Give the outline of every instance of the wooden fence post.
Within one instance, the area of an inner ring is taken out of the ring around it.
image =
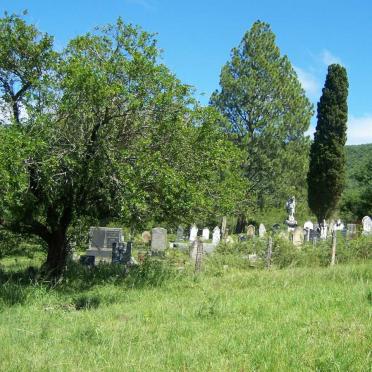
[[[331,266],[333,266],[335,265],[336,253],[336,242],[337,232],[334,228],[332,236],[332,251]]]

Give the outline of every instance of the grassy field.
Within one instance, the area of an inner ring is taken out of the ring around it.
[[[0,328],[0,371],[31,370],[85,371],[90,370],[162,370],[225,371],[230,370],[249,371],[253,370],[298,371],[310,370],[329,371],[372,371],[372,262],[368,261],[360,264],[340,265],[334,268],[298,268],[279,270],[244,270],[230,268],[207,272],[195,277],[186,272],[167,278],[164,271],[155,271],[151,274],[163,278],[154,286],[146,285],[146,281],[116,280],[114,275],[111,280],[101,280],[102,273],[85,272],[72,282],[67,278],[64,283],[53,288],[37,283],[25,284],[15,276],[4,279],[1,287]],[[143,271],[137,273],[137,278],[149,274]]]

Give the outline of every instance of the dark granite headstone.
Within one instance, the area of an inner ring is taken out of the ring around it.
[[[87,266],[94,266],[95,262],[95,256],[86,255],[82,255],[81,257],[80,255],[79,261],[82,265]]]
[[[131,257],[132,242],[122,243],[120,243],[114,242],[112,246],[112,263],[122,264],[126,264],[130,261]]]

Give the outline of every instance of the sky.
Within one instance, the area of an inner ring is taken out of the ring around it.
[[[40,30],[54,35],[56,48],[61,50],[71,38],[90,31],[96,26],[114,22],[120,16],[125,22],[139,25],[146,31],[157,33],[158,46],[163,50],[162,60],[182,82],[194,86],[196,98],[203,104],[208,104],[211,93],[219,87],[219,76],[222,66],[229,60],[231,49],[239,44],[244,34],[257,19],[269,23],[276,36],[276,42],[282,54],[286,54],[294,67],[309,99],[313,102],[315,109],[323,88],[328,64],[339,63],[346,67],[349,80],[349,95],[348,144],[372,143],[372,0],[213,0],[172,0],[0,0],[0,12],[19,13],[28,9],[27,21],[36,24]],[[316,117],[314,116],[309,133],[313,131],[316,124]]]

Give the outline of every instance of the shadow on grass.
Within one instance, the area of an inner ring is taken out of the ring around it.
[[[108,284],[120,286],[127,289],[149,287],[161,287],[167,280],[175,278],[180,275],[174,267],[166,259],[152,258],[147,258],[141,265],[128,267],[122,265],[102,264],[92,267],[84,266],[76,262],[70,262],[67,267],[62,277],[57,281],[53,282],[43,279],[40,268],[30,267],[16,271],[7,271],[0,268],[0,305],[11,306],[24,303],[27,298],[27,294],[37,286],[41,286],[47,289],[63,295],[76,297],[76,308],[93,308],[98,306],[99,302],[88,299],[84,297],[84,292],[88,291],[94,287]]]

